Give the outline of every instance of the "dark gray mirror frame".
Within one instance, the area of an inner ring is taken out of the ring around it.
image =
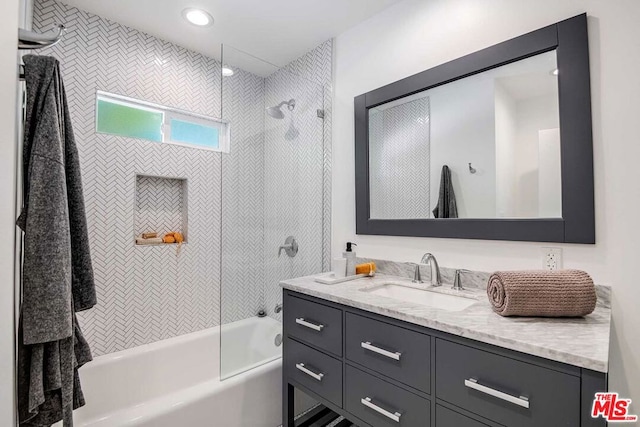
[[[593,153],[587,15],[582,14],[476,52],[355,97],[355,167],[356,189],[356,234],[524,241],[555,242],[593,244],[595,240]],[[559,73],[558,78],[561,147],[562,201],[562,218],[504,219],[414,219],[392,220],[370,218],[368,130],[368,109],[437,86],[535,55],[556,50]]]

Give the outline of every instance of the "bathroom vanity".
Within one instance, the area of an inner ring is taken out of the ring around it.
[[[481,287],[452,292],[450,283],[438,288],[414,284],[407,278],[380,275],[330,286],[316,283],[311,276],[281,282],[284,292],[283,427],[293,427],[293,388],[298,388],[358,426],[451,427],[516,426],[605,426],[604,420],[591,418],[590,414],[594,393],[607,390],[607,380],[610,316],[607,297],[600,292],[596,310],[586,317],[569,319],[503,318],[493,312]]]
[[[588,20],[585,13],[506,41],[364,93],[354,98],[356,234],[594,244],[595,238]],[[316,283],[311,276],[283,281],[284,295],[283,426],[293,427],[293,395],[296,387],[358,426],[449,427],[507,426],[512,427],[605,426],[603,419],[590,417],[595,392],[607,391],[610,315],[608,290],[599,286],[596,311],[582,318],[505,318],[494,313],[486,297],[486,277],[464,290],[451,290],[453,282],[460,286],[459,271],[437,288],[414,283],[404,274],[360,279],[330,286]],[[536,159],[529,165],[519,160]],[[515,154],[527,145],[529,151]]]

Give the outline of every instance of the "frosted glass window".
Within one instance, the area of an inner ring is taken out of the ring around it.
[[[96,132],[133,138],[148,140],[161,143],[173,144],[201,149],[225,152],[229,152],[230,138],[230,122],[188,111],[173,108],[98,90],[96,104]]]
[[[170,119],[171,134],[170,141],[179,143],[215,149],[219,148],[219,132],[217,127],[207,125],[178,119]]]
[[[97,105],[97,131],[103,133],[134,138],[139,138],[159,142],[163,141],[162,128],[164,117],[163,112],[115,101],[103,99],[99,99]]]

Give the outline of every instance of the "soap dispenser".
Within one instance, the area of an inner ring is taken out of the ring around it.
[[[355,275],[356,257],[356,253],[352,251],[352,246],[357,246],[357,244],[350,242],[346,242],[346,250],[343,254],[343,256],[346,260],[346,272],[347,276],[351,276]]]

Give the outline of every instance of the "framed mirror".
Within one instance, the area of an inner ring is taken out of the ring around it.
[[[579,243],[595,243],[590,82],[587,29],[587,17],[583,14],[474,53],[398,81],[355,98],[356,199],[356,233],[361,234]]]

